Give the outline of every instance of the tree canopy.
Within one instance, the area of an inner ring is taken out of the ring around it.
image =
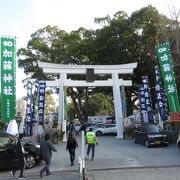
[[[101,28],[94,30],[88,30],[82,27],[75,31],[68,33],[55,26],[54,27],[48,26],[38,30],[32,34],[26,48],[22,48],[18,50],[18,66],[24,69],[25,74],[30,74],[32,78],[43,79],[48,79],[52,80],[58,78],[59,75],[45,75],[38,66],[37,61],[41,61],[46,62],[62,64],[96,64],[94,65],[103,64],[120,64],[138,62],[138,66],[133,75],[123,75],[122,78],[127,79],[132,79],[134,85],[130,88],[126,88],[128,106],[127,109],[128,110],[127,114],[131,114],[133,105],[136,99],[138,92],[138,86],[141,82],[141,75],[148,75],[151,89],[152,97],[155,97],[153,89],[155,81],[154,66],[158,64],[155,53],[155,46],[160,43],[169,41],[172,49],[172,53],[176,79],[178,83],[178,90],[180,90],[180,76],[178,75],[180,62],[179,47],[175,38],[175,33],[177,33],[177,27],[180,32],[179,26],[174,26],[175,22],[173,19],[170,19],[163,15],[159,14],[158,10],[154,7],[148,6],[134,12],[129,17],[125,11],[116,12],[112,18],[109,16],[99,18],[95,18],[95,23],[102,25]],[[68,95],[70,95],[73,101],[76,112],[80,120],[88,115],[88,107],[90,104],[89,97],[94,97],[96,93],[103,92],[105,97],[107,95],[112,95],[112,91],[107,88],[101,89],[95,88],[88,92],[88,88],[78,88],[75,90],[72,88],[68,88]],[[107,78],[106,76],[97,76],[98,79]],[[83,76],[78,78],[83,79]],[[75,78],[73,75],[71,78]]]

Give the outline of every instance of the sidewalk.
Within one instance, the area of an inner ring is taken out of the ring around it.
[[[40,178],[40,176],[36,174],[28,173],[26,171],[25,175],[27,180],[37,179],[40,180],[40,179],[43,180],[79,180],[83,179],[78,175],[80,174],[73,172],[53,172],[52,175],[48,176],[43,176],[43,178]],[[11,180],[15,178],[13,178],[11,177],[10,174],[5,173],[7,174],[0,175],[0,180]],[[18,178],[19,172],[18,171],[15,179],[19,179]]]
[[[85,166],[89,174],[93,172],[102,171],[123,169],[140,168],[157,167],[170,166],[168,167],[175,166],[180,167],[180,153],[175,145],[169,145],[169,147],[146,148],[145,146],[139,144],[135,144],[130,140],[118,139],[113,136],[103,136],[98,138],[99,144],[96,148],[95,153],[95,159],[92,161],[85,161]],[[69,154],[66,150],[66,143],[61,144],[56,146],[58,152],[56,153],[53,152],[52,163],[50,169],[54,174],[61,174],[65,177],[67,174],[67,178],[71,176],[72,180],[75,178],[79,178],[78,169],[79,169],[78,164],[78,156],[81,156],[81,135],[77,139],[79,147],[76,151],[76,156],[75,165],[73,166],[70,165]],[[39,177],[39,172],[43,165],[43,163],[31,169],[25,171],[25,176],[32,176],[36,179],[40,178]],[[10,177],[8,172],[2,172],[0,177]]]

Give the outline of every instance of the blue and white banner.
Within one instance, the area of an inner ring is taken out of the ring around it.
[[[142,76],[142,84],[144,88],[145,96],[146,110],[147,110],[148,122],[154,122],[153,117],[152,104],[151,97],[150,93],[149,88],[148,76]]]
[[[144,122],[152,122],[154,121],[153,118],[152,105],[149,89],[148,77],[146,76],[142,76],[142,85],[140,87],[140,103],[141,117],[141,121]]]
[[[141,122],[148,122],[147,112],[145,100],[145,93],[143,85],[141,84],[139,89],[140,99],[140,112]]]
[[[32,120],[33,122],[32,113],[32,103],[33,105],[32,100],[32,83],[29,81],[27,85],[27,102],[26,115],[27,131],[27,136],[32,136],[32,122],[33,124]]]
[[[160,75],[159,69],[156,65],[155,69],[156,79],[155,89],[156,95],[156,99],[159,115],[160,113],[160,120],[163,121],[167,120],[164,103],[164,99],[165,100],[163,96],[164,96],[162,92],[162,87]]]
[[[42,82],[39,82],[39,86],[38,99],[38,115],[39,125],[43,125],[44,117],[44,111],[45,99],[45,95],[46,83],[44,81],[40,81]]]

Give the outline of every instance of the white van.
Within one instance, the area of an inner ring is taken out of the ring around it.
[[[88,116],[88,123],[112,123],[112,119],[111,116]]]

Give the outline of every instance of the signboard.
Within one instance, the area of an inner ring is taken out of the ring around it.
[[[1,37],[0,44],[0,51],[1,71],[1,107],[2,121],[5,122],[9,122],[9,121],[14,119],[15,117],[15,70],[16,66],[15,57],[15,38],[5,37]]]
[[[172,64],[171,56],[170,51],[170,47],[168,43],[164,44],[160,44],[159,46],[156,47],[157,58],[158,57],[161,70],[162,78],[164,83],[164,87],[166,92],[168,102],[169,112],[180,112],[179,100],[178,99],[177,90],[174,75]]]

